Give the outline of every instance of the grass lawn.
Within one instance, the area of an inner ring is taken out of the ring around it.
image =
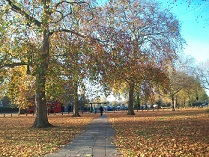
[[[110,113],[108,115],[109,119],[116,131],[116,136],[115,143],[119,148],[125,156],[132,157],[205,157],[209,156],[209,109],[188,109],[173,111],[168,110],[162,111],[143,111],[135,112],[136,115],[132,116],[128,116],[126,112]]]
[[[50,123],[56,127],[49,128],[43,129],[35,129],[31,127],[34,121],[35,117],[31,115],[25,116],[27,115],[12,115],[12,118],[10,114],[6,115],[0,114],[0,156],[18,157],[41,156],[48,153],[56,151],[61,146],[67,143],[77,134],[83,129],[86,124],[87,124],[94,118],[99,115],[91,114],[81,114],[81,117],[76,118],[71,115],[49,115],[48,118]]]

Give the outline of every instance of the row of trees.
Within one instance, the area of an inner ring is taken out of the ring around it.
[[[175,68],[171,70],[168,76],[169,77],[169,81],[167,83],[167,87],[165,88],[159,88],[155,86],[154,91],[150,94],[148,98],[144,97],[141,97],[141,102],[151,102],[152,104],[157,103],[161,104],[162,99],[164,103],[171,104],[172,108],[172,110],[175,110],[176,105],[183,107],[193,106],[196,104],[200,104],[205,102],[208,101],[208,96],[205,90],[206,89],[208,89],[203,86],[209,86],[201,81],[203,78],[200,74],[206,69],[199,69],[197,65],[195,65],[191,58],[187,57],[184,61],[179,59],[179,60],[174,63],[176,63]],[[208,78],[208,74],[204,74],[204,78],[207,76]]]
[[[72,96],[74,103],[74,116],[79,116],[78,109],[78,92],[85,94],[86,91],[85,82],[91,82],[100,83],[107,94],[110,90],[117,91],[128,90],[129,95],[128,114],[134,114],[133,105],[134,97],[134,93],[141,95],[149,96],[157,91],[169,93],[173,100],[176,93],[186,86],[174,90],[173,82],[175,70],[175,63],[183,47],[184,41],[180,33],[180,25],[176,17],[172,15],[168,9],[162,9],[158,3],[154,2],[137,0],[129,1],[124,0],[110,1],[103,5],[90,1],[46,0],[18,0],[4,0],[0,2],[0,21],[1,43],[0,50],[1,54],[0,58],[1,76],[1,94],[9,94],[13,101],[22,105],[27,104],[27,97],[31,96],[35,93],[36,117],[33,127],[50,127],[51,125],[48,121],[46,109],[46,99],[61,99]],[[182,73],[186,78],[190,77],[185,73]]]

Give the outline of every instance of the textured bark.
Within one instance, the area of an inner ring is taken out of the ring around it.
[[[38,75],[40,76],[36,78],[36,95],[35,99],[36,111],[36,116],[33,126],[35,128],[43,128],[53,126],[48,122],[47,113],[46,102],[45,93],[44,88],[45,90],[45,80],[43,75]]]
[[[134,94],[134,84],[130,84],[129,94],[129,98],[128,109],[128,115],[135,115],[133,106]]]
[[[37,67],[36,82],[36,95],[35,99],[36,111],[36,116],[35,121],[33,125],[33,127],[38,128],[49,127],[52,125],[48,123],[47,113],[46,102],[45,91],[46,73],[46,71],[48,67],[48,59],[45,58],[48,58],[49,50],[49,37],[48,32],[46,29],[44,32],[44,38],[43,49],[39,55]]]
[[[48,69],[49,57],[49,48],[50,38],[49,40],[50,35],[48,23],[49,15],[48,11],[47,0],[42,2],[44,3],[44,14],[45,15],[42,27],[43,31],[43,45],[41,51],[38,53],[36,63],[36,94],[35,98],[36,112],[36,117],[33,126],[35,128],[41,128],[53,126],[48,122],[47,113],[46,102],[45,89],[46,77],[46,73]]]
[[[73,115],[75,117],[79,117],[80,115],[79,116],[78,105],[78,85],[79,84],[75,83],[74,92],[74,102]]]

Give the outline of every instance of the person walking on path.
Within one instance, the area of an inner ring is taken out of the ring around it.
[[[99,108],[101,116],[103,115],[103,112],[104,110],[102,106],[99,107],[101,108]]]

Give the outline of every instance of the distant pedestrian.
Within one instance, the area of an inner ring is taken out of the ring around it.
[[[104,110],[102,106],[99,108],[101,116],[103,115],[103,112]]]

